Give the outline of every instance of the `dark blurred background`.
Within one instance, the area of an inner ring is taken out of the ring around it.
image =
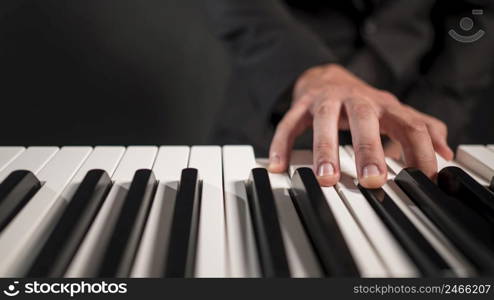
[[[208,29],[204,15],[195,0],[126,0],[112,1],[93,0],[73,1],[45,0],[41,1],[0,0],[0,145],[141,144],[199,144],[206,143],[219,107],[229,70],[224,50]]]
[[[201,0],[74,0],[70,1],[50,0],[0,0],[0,140],[0,145],[155,144],[198,144],[211,143],[210,137],[216,120],[221,117],[220,112],[230,72],[230,65],[223,45],[214,37],[201,5]],[[475,94],[480,104],[470,108],[459,105],[445,110],[442,102],[437,101],[428,113],[454,115],[448,125],[454,128],[456,124],[467,128],[461,136],[451,131],[451,139],[463,143],[493,143],[494,136],[491,97],[494,86]]]

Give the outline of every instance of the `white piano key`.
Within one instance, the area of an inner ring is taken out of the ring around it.
[[[168,240],[176,195],[182,170],[187,167],[188,163],[190,150],[188,146],[162,146],[159,150],[156,160],[153,166],[153,171],[156,177],[159,182],[146,225],[136,257],[132,272],[130,277],[159,277],[162,273],[167,255]]]
[[[155,146],[129,146],[122,160],[111,179],[117,182],[130,182],[133,177],[135,172],[139,169],[148,169],[152,168],[156,154],[159,149]]]
[[[491,151],[483,145],[460,145],[457,150],[456,156],[456,160],[479,175],[486,180],[490,181],[494,174],[494,152]]]
[[[347,243],[361,274],[362,277],[387,277],[389,274],[385,266],[363,233],[334,188],[330,187],[323,187],[322,190],[330,207],[333,212]]]
[[[310,150],[295,150],[291,152],[290,160],[289,173],[290,177],[293,176],[294,172],[300,167],[308,167],[312,169],[313,169],[312,164],[313,159],[312,158],[312,151]],[[311,163],[306,163],[309,162]]]
[[[354,151],[354,150],[352,145],[346,145],[342,146],[347,152],[348,153],[353,153]]]
[[[391,158],[386,157],[386,161],[388,168],[393,172],[388,172],[388,180],[382,188],[421,233],[435,249],[452,268],[457,275],[463,277],[474,274],[472,267],[466,260],[454,247],[440,231],[420,210],[398,186],[393,180],[396,174],[398,174],[404,167],[402,163]],[[458,166],[455,162],[446,160],[437,154],[438,169],[448,166]],[[352,148],[344,148],[350,156],[354,159],[354,153]]]
[[[269,177],[272,188],[276,206],[285,249],[291,276],[296,278],[313,277],[321,277],[322,273],[316,255],[308,238],[294,206],[289,192],[290,188],[290,179],[287,173],[279,174],[269,173]],[[257,162],[258,167],[267,168],[268,162],[267,160],[258,159]]]
[[[45,165],[55,154],[58,150],[58,147],[30,147],[18,155],[13,161],[3,168],[3,169],[0,173],[0,182],[4,180],[12,171],[19,170],[28,170],[36,174],[42,169]]]
[[[21,276],[25,273],[48,236],[48,234],[53,227],[61,212],[65,200],[61,195],[66,186],[92,150],[92,147],[64,147],[55,155],[37,175],[40,180],[45,182],[42,187],[25,206],[4,230],[0,237],[0,276]]]
[[[13,146],[11,147],[0,147],[0,171],[1,171],[18,156],[26,149],[23,147],[17,147]]]
[[[361,229],[363,230],[386,266],[392,277],[414,277],[418,276],[418,271],[410,259],[383,223],[355,184],[355,181],[357,177],[355,164],[353,158],[342,148],[340,148],[340,158],[341,178],[340,182],[336,184],[336,189],[359,224]]]
[[[190,153],[190,148],[187,146],[161,146],[153,166],[153,171],[157,180],[161,182],[177,181],[180,179],[182,170],[188,166],[188,164]]]
[[[227,277],[226,229],[225,214],[223,195],[223,184],[221,147],[217,146],[193,146],[191,150],[188,168],[197,168],[199,177],[202,182],[202,191],[200,207],[199,225],[195,267],[195,277]]]
[[[63,198],[67,200],[71,199],[79,186],[88,172],[93,169],[100,169],[106,171],[110,177],[111,177],[117,166],[122,156],[125,151],[125,147],[119,146],[99,146],[94,148],[90,155],[79,169],[72,179],[70,183],[65,189],[63,193]]]
[[[102,257],[104,253],[100,250],[107,246],[117,220],[116,216],[122,208],[124,198],[129,188],[135,172],[139,169],[148,169],[152,168],[158,147],[150,146],[132,146],[127,148],[112,177],[114,183],[108,195],[103,204],[86,236],[68,269],[65,275],[67,277],[90,277],[94,276],[101,262]]]
[[[453,166],[461,168],[463,170],[473,178],[480,184],[486,187],[489,183],[485,179],[481,177],[465,166],[458,162],[454,161],[448,161],[441,157],[440,155],[436,154],[438,168],[438,172],[444,168],[449,166]]]
[[[441,232],[420,210],[413,202],[399,187],[393,180],[389,180],[383,187],[383,189],[386,193],[397,205],[401,210],[433,247],[451,267],[458,276],[462,277],[474,275],[474,271],[472,266],[467,261],[456,249]]]
[[[490,144],[492,145],[487,145],[487,148],[492,151],[494,151],[494,144]]]
[[[358,225],[354,218],[350,213],[344,202],[333,187],[322,187],[327,202],[334,215],[340,229],[358,268],[362,277],[385,277],[390,276],[380,257],[378,256],[373,247]],[[302,167],[304,166],[309,167],[311,166],[312,158],[312,153],[309,151],[303,151],[306,153],[297,153],[298,161],[298,165]]]
[[[256,277],[260,276],[260,269],[249,207],[245,185],[247,179],[252,168],[256,167],[254,152],[252,146],[223,146],[223,169],[224,191],[225,211],[227,231],[227,245],[229,261],[229,277]]]
[[[389,157],[385,157],[385,161],[388,167],[388,171],[392,171],[390,172],[388,172],[388,178],[394,178],[394,176],[398,174],[404,167],[403,163],[402,162]]]
[[[81,183],[88,172],[93,169],[100,169],[106,171],[111,178],[116,169],[125,151],[125,147],[121,146],[96,146],[87,159],[75,175],[72,180],[72,182]]]
[[[473,178],[482,185],[486,186],[488,184],[486,180],[480,177],[469,169],[463,165],[455,161],[448,161],[436,153],[436,158],[438,170],[439,171],[446,167],[451,166],[459,167],[469,174]],[[388,169],[392,172],[388,172],[388,179],[394,179],[395,175],[397,175],[404,167],[403,162],[396,160],[392,158],[386,157],[385,159]],[[350,148],[345,148],[349,154],[353,156],[353,150],[349,149]]]

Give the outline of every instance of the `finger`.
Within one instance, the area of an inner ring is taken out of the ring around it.
[[[447,143],[447,131],[446,127],[442,122],[438,121],[426,121],[427,126],[431,139],[434,148],[437,153],[447,160],[453,160],[454,153]]]
[[[403,151],[405,163],[407,167],[415,167],[420,169],[429,177],[434,177],[437,171],[437,163],[434,150],[429,132],[427,126],[423,120],[403,110],[396,111],[389,111],[385,113],[382,120],[382,124],[385,130],[392,139],[400,143]]]
[[[401,152],[402,152],[400,144],[392,140],[389,141],[389,142],[385,144],[384,149],[384,151],[385,157],[389,157],[394,159],[396,160],[400,160],[401,158]]]
[[[454,153],[447,143],[447,126],[441,121],[424,113],[420,112],[409,106],[406,106],[407,108],[418,116],[422,117],[428,128],[429,133],[431,137],[432,143],[434,148],[437,153],[447,160],[453,159]]]
[[[269,163],[268,171],[278,173],[286,171],[288,167],[290,157],[290,153],[296,138],[301,133],[310,125],[310,115],[305,106],[293,106],[285,115],[278,125],[270,146]]]
[[[349,121],[356,161],[358,178],[361,185],[367,188],[377,188],[381,186],[385,183],[387,176],[387,170],[384,158],[384,154],[380,137],[379,121],[376,113],[372,107],[367,103],[363,101],[353,100],[345,101],[345,107]]]
[[[338,149],[339,145],[338,140],[338,122],[341,105],[339,101],[326,101],[319,105],[313,109],[313,129],[314,133],[313,144],[314,155],[313,157],[314,169],[319,181],[322,186],[333,186],[339,181],[339,168]]]

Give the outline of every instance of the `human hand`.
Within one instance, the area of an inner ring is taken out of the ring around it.
[[[292,105],[278,125],[270,147],[270,158],[269,171],[277,173],[285,171],[289,164],[289,156],[296,138],[312,125],[314,134],[313,141],[313,158],[314,170],[321,185],[330,187],[338,182],[340,175],[338,148],[338,130],[351,130],[359,183],[366,188],[376,188],[382,186],[387,178],[387,169],[380,134],[385,134],[395,143],[400,144],[406,166],[417,167],[430,177],[434,176],[437,170],[435,151],[448,160],[452,159],[453,153],[447,144],[447,127],[443,122],[403,104],[391,93],[374,88],[361,80],[341,66],[334,64],[312,67],[299,77],[294,88]]]

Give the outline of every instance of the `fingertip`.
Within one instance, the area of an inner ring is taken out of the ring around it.
[[[337,175],[329,175],[327,176],[318,176],[317,179],[321,186],[325,187],[329,187],[333,186],[338,182],[339,178],[339,176]]]
[[[363,169],[360,177],[359,182],[363,187],[372,189],[379,188],[386,183],[387,175],[387,171],[385,167],[380,167],[375,164],[367,164]]]
[[[269,162],[268,171],[274,173],[280,173],[286,171],[287,167],[284,159],[277,153],[272,153],[270,156]]]
[[[454,152],[449,146],[445,140],[433,145],[438,154],[442,157],[448,161],[452,160],[454,157]]]
[[[323,162],[316,166],[317,173],[316,171],[317,178],[321,186],[327,187],[332,186],[333,186],[338,182],[339,178],[339,174],[337,170],[333,164],[329,162]]]
[[[432,169],[434,168],[429,168],[424,170],[422,167],[421,169],[426,176],[431,179],[434,179],[437,175],[438,172],[437,167],[436,168]]]
[[[451,148],[450,149],[447,145],[444,149],[443,153],[441,154],[446,160],[451,161],[454,157],[454,153]]]
[[[383,186],[385,184],[386,180],[386,176],[387,175],[384,174],[380,175],[370,176],[364,177],[359,179],[359,184],[366,188],[373,189],[379,188]]]
[[[286,167],[281,164],[269,164],[268,169],[269,172],[274,173],[281,173],[285,171],[286,169]]]

